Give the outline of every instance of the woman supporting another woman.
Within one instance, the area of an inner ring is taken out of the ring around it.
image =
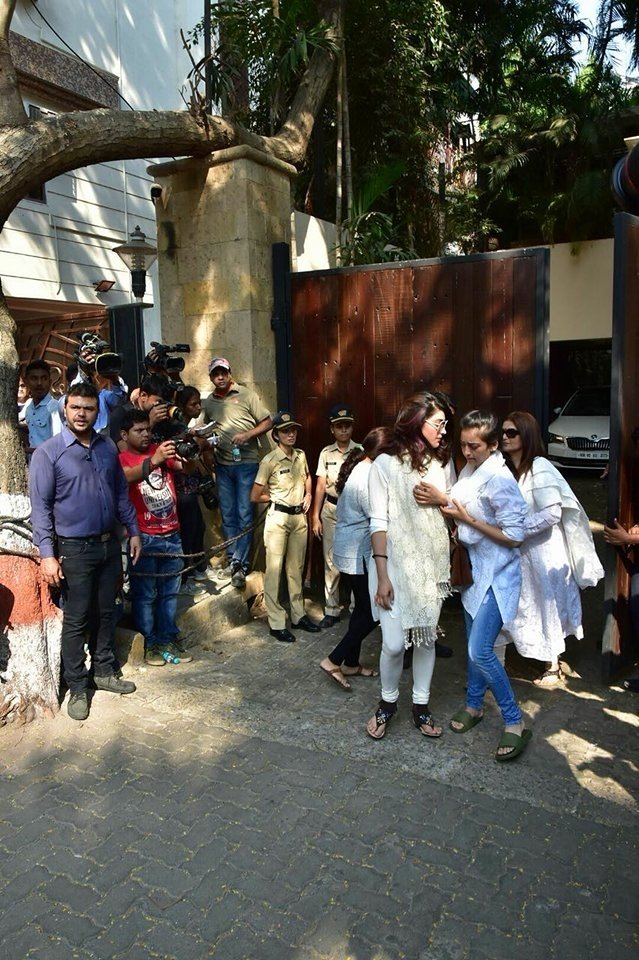
[[[374,715],[367,723],[367,732],[373,739],[381,739],[396,711],[405,648],[413,645],[413,723],[426,738],[439,738],[443,730],[435,724],[429,706],[430,688],[435,662],[436,631],[443,600],[450,592],[449,538],[445,521],[438,506],[447,501],[447,491],[453,486],[454,472],[443,440],[446,430],[446,418],[440,401],[431,393],[414,394],[401,407],[394,426],[396,453],[379,455],[370,468],[369,486],[371,517],[370,525],[374,564],[369,568],[373,616],[379,617],[382,633],[382,649],[380,664],[382,698]],[[416,485],[422,485],[422,500],[418,504],[412,494]]]
[[[502,642],[514,642],[519,655],[546,663],[545,671],[533,682],[540,687],[553,687],[561,682],[560,655],[565,651],[565,638],[570,635],[583,639],[580,588],[596,585],[603,575],[603,569],[596,554],[587,516],[565,479],[546,458],[539,423],[528,412],[514,411],[503,421],[501,449],[512,467],[527,506],[527,513],[524,523],[524,540],[521,547],[522,585],[517,615],[502,631]]]
[[[501,629],[516,617],[521,584],[521,568],[518,548],[524,537],[525,503],[517,485],[499,450],[499,422],[493,415],[475,410],[463,416],[460,422],[462,452],[467,462],[450,494],[451,505],[442,507],[442,512],[458,524],[459,539],[468,549],[472,565],[473,583],[463,589],[461,594],[468,640],[468,678],[466,706],[451,719],[450,726],[454,733],[464,734],[482,720],[485,691],[490,689],[501,711],[504,731],[495,755],[496,761],[509,761],[520,755],[533,734],[524,728],[522,715],[503,665],[495,653],[495,644]]]
[[[379,673],[361,665],[359,659],[362,642],[374,628],[377,622],[372,615],[368,587],[368,569],[371,561],[370,526],[369,474],[372,463],[380,453],[392,451],[394,442],[392,431],[386,427],[372,429],[364,438],[363,449],[358,448],[352,451],[342,465],[336,484],[338,496],[335,533],[333,547],[333,561],[354,600],[354,605],[346,634],[330,654],[320,662],[320,668],[345,691],[351,691],[350,676],[377,677]]]

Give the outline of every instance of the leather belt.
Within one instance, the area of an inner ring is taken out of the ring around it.
[[[290,506],[283,504],[278,503],[274,503],[273,506],[274,510],[282,512],[291,515],[298,515],[303,513],[303,504],[296,506]]]
[[[69,542],[101,543],[109,542],[114,536],[113,532],[108,532],[96,535],[73,537],[58,536],[58,540]]]
[[[334,496],[327,494],[326,495],[326,500],[330,503],[336,506],[338,502],[338,498]]]

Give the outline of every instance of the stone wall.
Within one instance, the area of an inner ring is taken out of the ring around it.
[[[234,147],[203,159],[181,160],[152,167],[150,171],[164,189],[163,199],[157,204],[160,297],[162,306],[162,335],[165,342],[190,342],[184,379],[208,392],[210,388],[207,371],[208,360],[215,355],[228,357],[237,380],[256,389],[270,410],[276,407],[274,338],[271,329],[272,300],[271,249],[273,242],[290,242],[291,202],[290,184],[296,169],[248,147]]]

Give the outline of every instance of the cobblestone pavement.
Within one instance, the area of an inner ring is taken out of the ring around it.
[[[534,740],[517,763],[497,765],[492,757],[501,730],[495,706],[489,702],[485,721],[469,734],[428,742],[410,725],[410,681],[405,673],[398,714],[383,742],[372,742],[363,730],[379,696],[377,681],[357,678],[347,696],[318,671],[318,662],[340,635],[339,627],[318,636],[301,634],[293,646],[270,640],[264,622],[254,622],[194,648],[193,664],[126,671],[138,682],[138,693],[125,698],[96,692],[88,721],[74,724],[63,711],[55,720],[0,731],[4,774],[0,787],[0,929],[5,960],[200,958],[275,960],[565,960],[635,960],[639,954],[637,884],[637,697],[599,684],[596,644],[601,596],[587,594],[589,636],[566,651],[567,681],[560,690],[540,691],[530,683],[534,666],[513,657],[508,664]],[[464,647],[459,610],[448,607],[443,622],[455,657],[437,662],[431,706],[443,722],[464,702]],[[366,642],[363,660],[374,664],[380,648],[378,636]]]

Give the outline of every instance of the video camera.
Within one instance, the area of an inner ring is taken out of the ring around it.
[[[190,345],[185,343],[178,343],[173,345],[163,344],[152,341],[150,350],[144,358],[145,371],[161,372],[167,376],[172,389],[179,391],[183,386],[180,376],[185,366],[185,361],[183,357],[170,356],[174,353],[190,353]]]
[[[110,345],[95,333],[85,332],[80,335],[79,339],[80,343],[74,355],[77,360],[80,371],[84,379],[91,381],[95,372],[106,377],[119,377],[122,369],[122,359],[120,355],[111,351]]]

